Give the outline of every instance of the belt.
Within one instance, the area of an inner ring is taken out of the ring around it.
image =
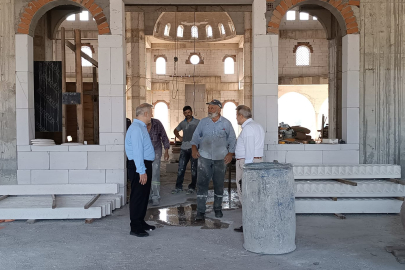
[[[262,159],[262,157],[254,157],[254,159]],[[238,160],[244,159],[246,158],[241,158],[239,159],[235,159]]]

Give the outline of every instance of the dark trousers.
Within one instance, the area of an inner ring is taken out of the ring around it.
[[[194,189],[196,188],[197,178],[197,173],[198,159],[196,159],[192,158],[192,149],[187,149],[189,150],[181,150],[179,161],[178,174],[176,184],[176,188],[178,189],[182,189],[183,185],[184,177],[187,165],[190,160],[191,162],[191,168],[192,180],[188,187],[190,189]]]
[[[209,183],[211,179],[213,180],[214,190],[214,210],[222,210],[222,206],[224,187],[224,182],[226,167],[224,160],[215,160],[207,159],[200,157],[198,163],[197,201],[197,211],[201,213],[205,213],[208,194]]]
[[[131,231],[135,231],[141,229],[143,224],[147,209],[152,179],[152,165],[153,161],[144,161],[146,169],[147,181],[145,185],[142,185],[139,183],[140,177],[139,173],[136,172],[136,167],[133,160],[129,160],[134,164],[128,168],[129,172],[129,176],[131,183],[130,208]]]

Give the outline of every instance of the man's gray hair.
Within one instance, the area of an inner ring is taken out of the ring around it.
[[[252,118],[252,116],[251,109],[247,106],[243,105],[239,105],[236,109],[238,114],[242,115],[243,117],[247,119]]]
[[[136,117],[137,117],[145,112],[150,109],[154,106],[148,103],[144,103],[140,105],[136,108]]]

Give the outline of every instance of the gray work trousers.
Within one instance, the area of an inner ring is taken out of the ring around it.
[[[160,171],[161,163],[162,151],[156,151],[155,149],[155,158],[152,164],[152,179],[150,196],[149,198],[153,200],[157,200],[160,199]]]
[[[200,157],[198,159],[197,184],[197,211],[201,213],[205,213],[206,209],[206,204],[208,193],[209,183],[211,179],[213,180],[214,190],[214,210],[222,210],[222,206],[224,187],[224,182],[226,167],[224,160],[215,160],[207,159]]]

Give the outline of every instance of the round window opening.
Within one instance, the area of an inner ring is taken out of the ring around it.
[[[200,60],[200,57],[197,55],[192,55],[190,58],[190,62],[195,65],[199,64]]]

